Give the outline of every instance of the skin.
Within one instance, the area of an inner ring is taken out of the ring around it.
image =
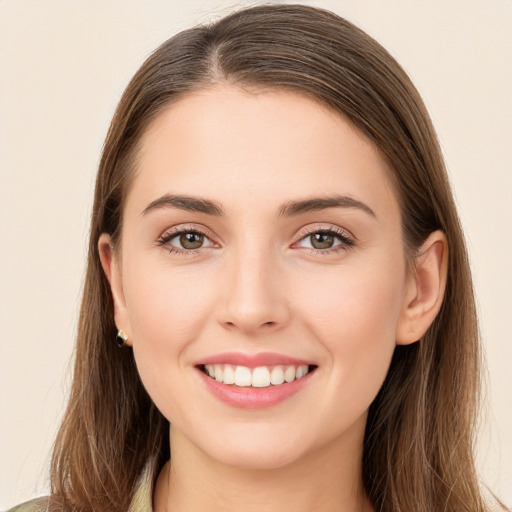
[[[361,457],[367,410],[383,382],[396,344],[413,343],[423,335],[440,308],[446,279],[446,240],[441,232],[432,233],[421,249],[414,273],[408,273],[402,240],[399,204],[388,177],[389,171],[375,147],[340,115],[301,94],[280,91],[250,92],[224,84],[185,96],[154,119],[141,140],[136,173],[125,204],[121,245],[114,250],[106,233],[99,240],[102,262],[114,296],[116,323],[128,336],[142,381],[157,406],[172,424],[170,433],[172,460],[160,473],[154,497],[155,511],[244,510],[344,511],[373,510],[362,490]],[[229,351],[246,353],[273,352],[304,359],[318,366],[301,392],[272,407],[256,410],[239,409],[221,402],[205,388],[194,365],[201,358]],[[278,215],[282,205],[290,201],[330,197],[335,194],[357,200],[367,206],[373,214],[360,207],[335,207],[289,216]],[[223,217],[167,207],[146,208],[165,194],[189,195],[215,201],[224,209]],[[200,229],[208,235],[197,251],[169,252],[180,247],[179,236],[162,245],[159,240],[173,229]],[[334,235],[331,248],[314,249],[311,234],[333,227],[353,241],[352,246]]]

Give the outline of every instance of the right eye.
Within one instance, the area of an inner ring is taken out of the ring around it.
[[[205,247],[211,247],[215,245],[206,235],[206,234],[196,229],[184,229],[180,230],[174,230],[163,235],[159,240],[159,245],[166,246],[169,250],[169,252],[182,253],[195,251]]]

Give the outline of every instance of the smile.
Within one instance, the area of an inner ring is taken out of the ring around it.
[[[277,386],[292,382],[302,378],[308,374],[315,367],[308,365],[289,365],[261,366],[253,368],[242,366],[238,366],[227,364],[207,364],[202,366],[203,371],[210,377],[220,383],[242,387],[264,388],[271,386]]]
[[[235,352],[215,355],[197,362],[194,366],[207,391],[224,403],[232,407],[243,409],[264,409],[277,405],[298,393],[312,382],[317,372],[318,366],[305,360],[274,353],[244,354]]]

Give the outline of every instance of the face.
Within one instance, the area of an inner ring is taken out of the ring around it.
[[[228,464],[247,467],[278,467],[330,446],[361,443],[367,410],[386,376],[406,302],[408,285],[398,202],[388,178],[385,164],[371,143],[338,114],[304,96],[289,92],[250,93],[226,86],[194,93],[173,104],[152,123],[142,138],[136,173],[126,201],[121,246],[113,260],[111,279],[118,327],[128,333],[142,381],[159,410],[170,420],[173,430],[206,455]]]

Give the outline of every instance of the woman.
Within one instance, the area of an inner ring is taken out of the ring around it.
[[[463,238],[435,133],[420,97],[403,71],[382,47],[351,24],[326,11],[303,6],[274,5],[243,10],[208,26],[184,31],[162,45],[143,65],[124,92],[107,137],[98,174],[91,227],[89,258],[79,326],[74,379],[69,405],[56,443],[52,465],[52,498],[20,507],[24,510],[169,510],[345,510],[378,511],[486,510],[475,472],[471,447],[478,389],[479,345],[471,279]]]

